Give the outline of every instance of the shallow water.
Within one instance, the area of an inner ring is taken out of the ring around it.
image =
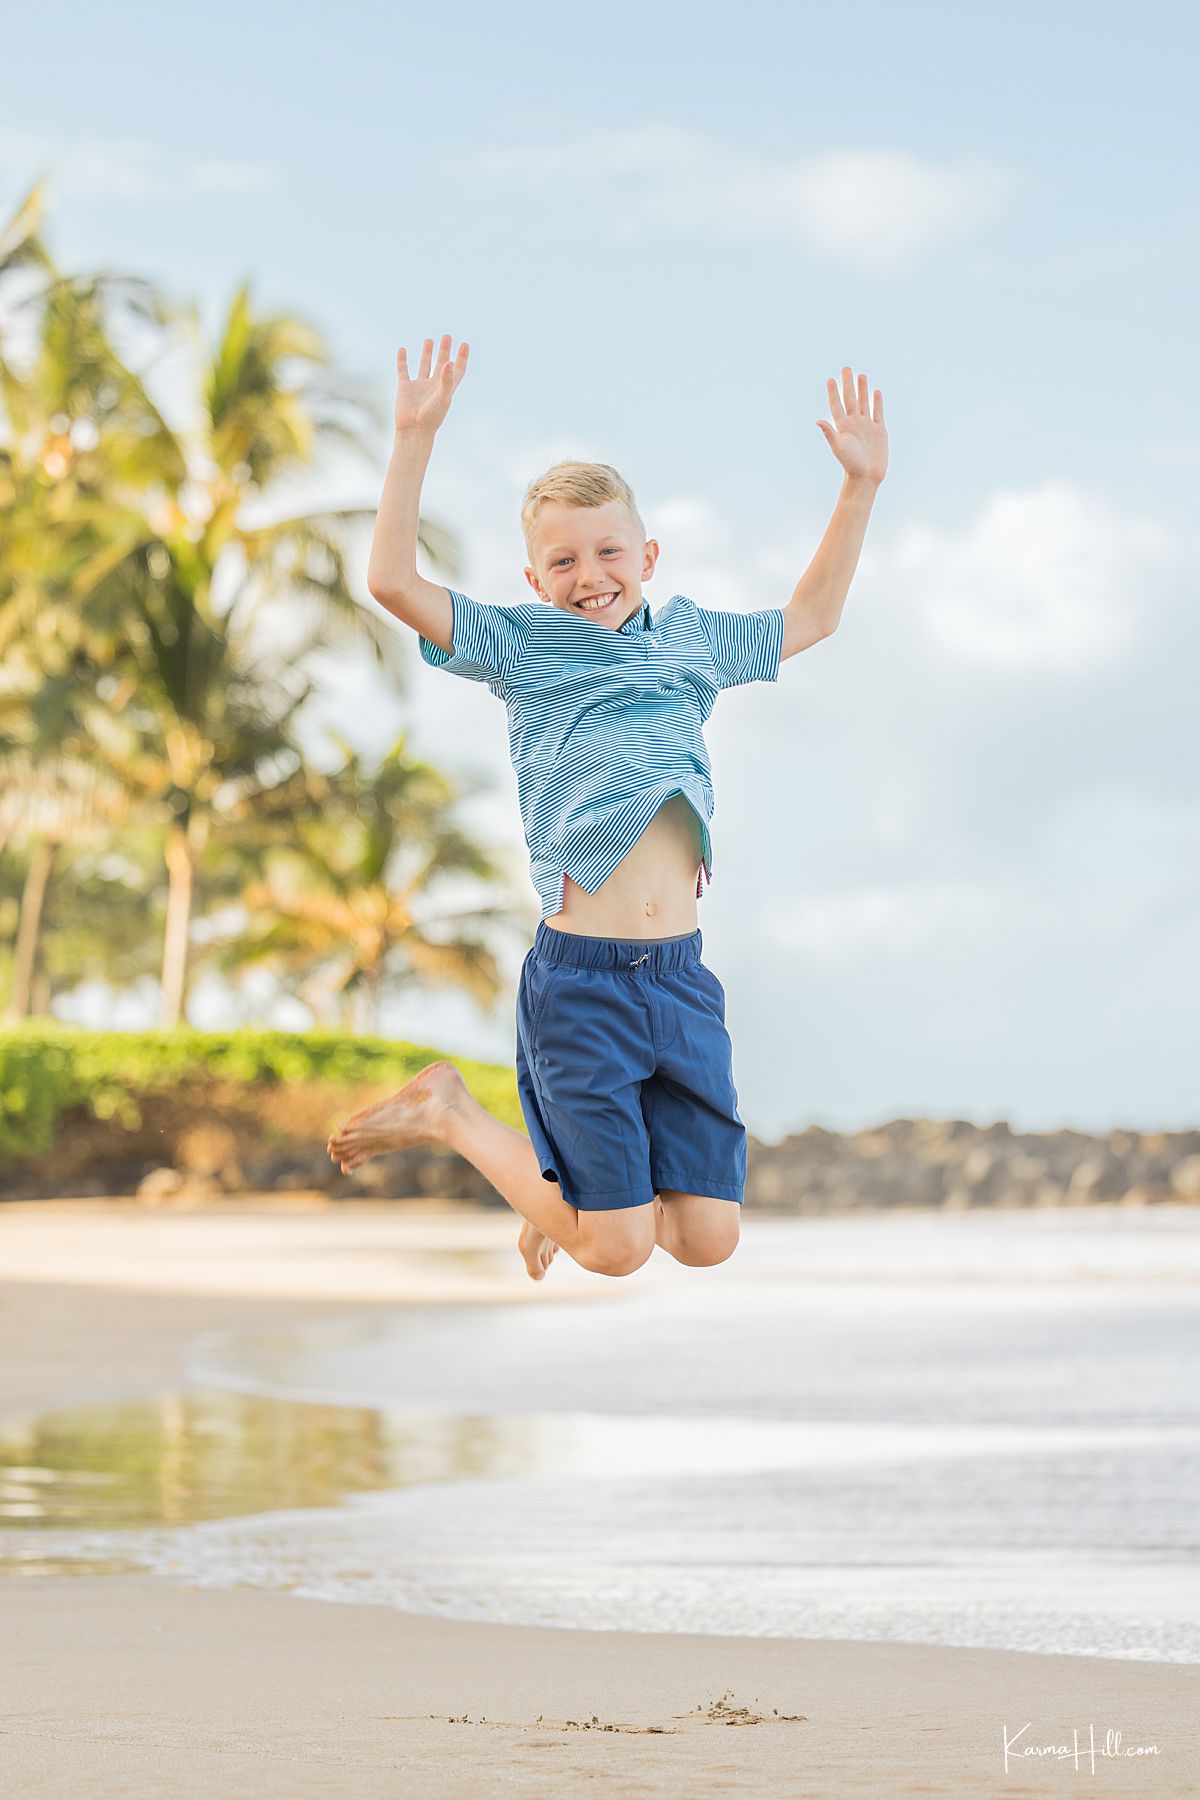
[[[714,1270],[686,1270],[660,1254],[602,1303],[403,1309],[390,1319],[345,1316],[277,1329],[209,1333],[193,1347],[190,1391],[132,1405],[82,1408],[0,1426],[0,1561],[11,1567],[139,1566],[207,1586],[249,1583],[335,1600],[368,1600],[446,1616],[595,1628],[886,1639],[1200,1662],[1200,1213],[1181,1207],[1024,1213],[747,1222],[737,1256]],[[558,1257],[548,1277],[569,1290],[598,1282]]]

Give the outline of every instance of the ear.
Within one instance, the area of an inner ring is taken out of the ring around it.
[[[535,572],[531,566],[526,566],[524,572],[527,580],[534,591],[537,598],[544,601],[547,597],[542,590],[538,582]]]

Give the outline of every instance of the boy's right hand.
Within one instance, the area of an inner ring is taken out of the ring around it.
[[[450,360],[451,335],[442,336],[436,367],[431,375],[433,339],[424,340],[419,373],[416,377],[409,377],[405,348],[399,348],[397,354],[398,385],[395,408],[395,429],[398,433],[412,431],[435,432],[446,416],[453,394],[466,371],[469,352],[468,342],[461,343],[456,360]]]

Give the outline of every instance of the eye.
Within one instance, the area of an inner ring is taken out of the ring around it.
[[[600,553],[603,554],[611,554],[615,555],[620,553],[619,547],[608,547]],[[556,567],[571,559],[566,556],[555,561],[551,566]]]

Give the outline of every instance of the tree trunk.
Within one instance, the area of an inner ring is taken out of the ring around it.
[[[378,1026],[383,975],[382,963],[376,962],[367,971],[364,987],[363,1031],[365,1035],[378,1035]]]
[[[24,883],[14,952],[13,983],[7,1016],[15,1020],[29,1016],[45,898],[52,867],[58,846],[52,839],[41,839],[35,845]]]
[[[177,1025],[183,1020],[187,996],[189,938],[195,881],[196,852],[185,827],[173,826],[169,832],[165,852],[168,875],[168,896],[162,972],[162,1024],[169,1029]]]

